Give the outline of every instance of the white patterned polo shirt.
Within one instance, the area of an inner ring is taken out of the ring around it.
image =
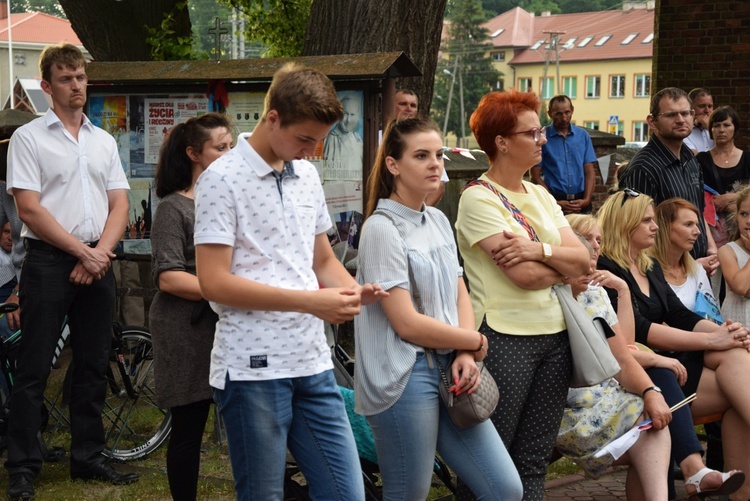
[[[194,240],[196,245],[215,244],[233,246],[233,252],[230,272],[243,278],[278,288],[300,290],[317,290],[319,285],[312,268],[315,237],[332,226],[319,177],[313,165],[304,160],[285,163],[283,174],[274,171],[247,142],[248,135],[242,135],[234,149],[217,160],[199,177],[195,190],[196,215]],[[211,357],[210,385],[223,390],[227,374],[231,380],[255,381],[315,375],[332,367],[330,351],[326,343],[322,320],[312,315],[296,312],[248,310],[211,302],[211,306],[219,316]]]

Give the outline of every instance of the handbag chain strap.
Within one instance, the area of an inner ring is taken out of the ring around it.
[[[523,213],[503,194],[492,185],[486,181],[476,178],[465,185],[464,190],[473,186],[482,186],[488,189],[498,196],[506,208],[518,223],[520,225],[525,229],[531,241],[540,241],[539,237]]]

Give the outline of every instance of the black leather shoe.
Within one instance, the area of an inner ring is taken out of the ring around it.
[[[11,475],[9,484],[7,491],[8,498],[12,500],[26,500],[31,499],[35,496],[35,491],[33,483],[33,476],[26,473],[17,473]]]
[[[88,481],[92,480],[106,482],[115,485],[124,485],[133,483],[139,480],[138,474],[134,473],[118,473],[113,467],[106,463],[101,463],[86,471],[80,472],[71,472],[71,479],[76,480],[78,479]]]

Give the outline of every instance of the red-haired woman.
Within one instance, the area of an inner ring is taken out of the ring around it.
[[[570,350],[564,317],[558,301],[551,291],[551,285],[561,282],[563,276],[580,276],[588,273],[590,264],[588,251],[574,234],[554,198],[541,187],[524,181],[524,173],[540,162],[546,138],[537,113],[540,103],[535,94],[512,91],[493,92],[484,96],[470,120],[471,128],[480,146],[490,158],[490,169],[465,190],[460,200],[456,225],[458,242],[469,281],[476,325],[489,340],[490,350],[485,362],[500,387],[500,402],[493,421],[519,471],[524,487],[524,500],[542,499],[544,479],[550,454],[559,428],[571,373]]]

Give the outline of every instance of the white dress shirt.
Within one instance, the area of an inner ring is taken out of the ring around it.
[[[11,138],[8,155],[8,192],[12,195],[15,188],[40,192],[40,205],[50,212],[64,229],[83,242],[92,242],[100,239],[109,213],[107,191],[121,189],[128,190],[129,186],[118,153],[116,142],[110,134],[92,124],[84,114],[77,141],[66,129],[54,111],[50,109],[45,116],[36,119],[18,129]],[[39,239],[24,223],[21,236]]]

